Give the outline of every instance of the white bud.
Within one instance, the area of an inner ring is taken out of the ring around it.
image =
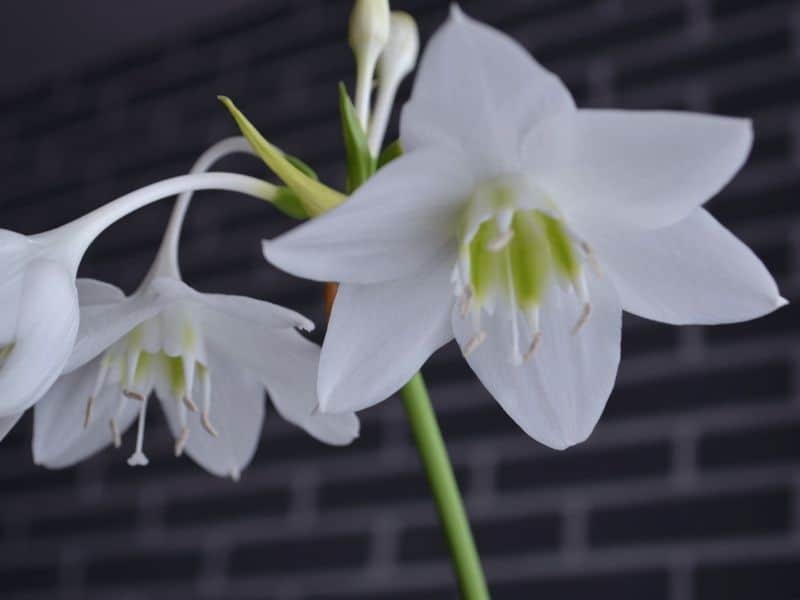
[[[368,49],[376,49],[379,55],[390,38],[390,12],[388,0],[356,0],[351,14],[349,36],[350,45],[357,56]]]
[[[356,112],[363,128],[366,130],[369,119],[371,90],[373,78],[378,59],[389,40],[390,32],[390,13],[388,0],[356,0],[350,19],[349,41],[355,55],[357,65],[357,73],[355,103]]]
[[[390,24],[390,33],[388,42],[382,53],[378,66],[378,74],[382,84],[391,85],[398,83],[414,69],[417,60],[419,49],[419,34],[416,22],[412,16],[406,12],[396,11],[391,13]]]
[[[378,98],[368,132],[368,141],[370,149],[373,155],[378,155],[384,137],[398,88],[403,79],[414,69],[419,51],[419,36],[417,24],[410,14],[397,11],[391,14],[389,40],[381,55],[378,66],[379,86]]]

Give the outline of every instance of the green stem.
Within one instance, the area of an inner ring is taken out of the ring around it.
[[[401,389],[404,405],[421,459],[431,488],[450,551],[463,600],[489,600],[489,594],[485,578],[462,500],[436,417],[422,375],[418,373]]]

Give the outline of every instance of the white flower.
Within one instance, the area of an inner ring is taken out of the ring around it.
[[[71,465],[110,444],[120,446],[122,434],[139,416],[135,450],[128,461],[131,466],[149,463],[143,450],[145,419],[149,396],[155,390],[175,439],[175,455],[185,452],[212,474],[237,478],[256,450],[263,420],[265,387],[281,416],[329,444],[348,444],[358,435],[358,421],[354,414],[332,415],[313,414],[317,404],[315,385],[320,349],[294,329],[313,330],[313,324],[297,313],[272,304],[245,297],[198,293],[181,281],[177,256],[179,234],[191,194],[186,192],[179,200],[154,264],[140,288],[128,298],[116,287],[93,280],[78,279],[82,329],[64,375],[35,407],[33,452],[35,462],[55,469]],[[198,162],[194,170],[204,170],[218,159],[233,152],[252,152],[244,138],[235,138],[215,144]]]
[[[0,230],[0,417],[7,426],[0,425],[0,440],[23,412],[38,401],[61,373],[72,351],[79,325],[78,296],[75,281],[78,266],[87,248],[97,236],[114,222],[144,205],[188,189],[229,189],[269,199],[274,195],[274,186],[254,178],[233,174],[216,173],[177,177],[159,182],[126,195],[66,225],[41,234],[26,236],[7,230]],[[108,319],[116,318],[114,313],[108,313]]]
[[[564,85],[507,36],[466,17],[456,8],[447,24],[433,37],[422,59],[413,94],[401,117],[401,142],[407,153],[380,171],[340,207],[265,245],[266,258],[291,273],[315,279],[341,282],[322,356],[318,388],[322,411],[358,410],[379,402],[401,387],[435,350],[455,336],[473,370],[504,409],[530,436],[555,449],[584,441],[597,423],[614,383],[619,360],[622,309],[650,319],[676,324],[737,322],[767,314],[784,303],[774,281],[758,258],[700,206],[718,192],[742,165],[751,147],[752,129],[747,120],[665,111],[578,110]]]

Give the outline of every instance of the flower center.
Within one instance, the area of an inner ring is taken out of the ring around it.
[[[509,312],[512,328],[511,362],[519,364],[533,356],[542,339],[539,323],[540,310],[550,286],[556,284],[572,289],[582,303],[572,331],[576,335],[589,319],[591,308],[584,268],[585,263],[597,267],[591,248],[571,230],[550,198],[528,178],[513,176],[500,178],[480,185],[471,197],[465,213],[459,238],[459,260],[452,277],[462,316],[471,318],[475,334],[464,348],[465,357],[473,352],[486,340],[487,334],[481,327],[482,312],[493,315],[499,303]],[[521,327],[528,327],[530,343],[524,350],[520,348]]]
[[[87,403],[84,426],[90,425],[94,404],[106,385],[113,385],[119,390],[116,408],[110,422],[114,446],[121,447],[119,421],[129,402],[134,401],[140,403],[135,451],[128,460],[129,466],[146,466],[149,462],[143,451],[145,420],[149,396],[155,389],[164,401],[176,401],[181,430],[175,441],[175,456],[181,456],[189,438],[188,412],[201,412],[201,424],[208,434],[216,437],[218,433],[210,421],[211,397],[211,384],[209,371],[206,364],[202,337],[188,319],[180,319],[178,330],[173,315],[160,315],[140,325],[106,351],[101,361],[93,392]],[[199,393],[202,403],[202,412],[192,397],[193,392]]]

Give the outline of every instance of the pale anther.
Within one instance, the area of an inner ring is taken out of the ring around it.
[[[113,446],[118,449],[121,445],[121,437],[119,429],[117,424],[116,419],[112,418],[110,421],[110,427],[112,434]]]
[[[88,400],[85,413],[84,424],[84,429],[88,428],[91,420],[93,409],[95,402],[95,397],[91,395]]]
[[[487,331],[481,330],[471,338],[465,346],[463,352],[464,356],[467,357],[479,348],[485,341],[487,337]]]
[[[537,332],[534,336],[528,348],[523,356],[523,361],[527,361],[532,358],[540,344],[542,336],[541,332]]]
[[[208,433],[214,437],[218,437],[218,432],[213,425],[210,420],[209,414],[207,412],[203,412],[201,420],[202,424],[204,428]]]
[[[581,330],[588,320],[591,314],[592,307],[590,302],[588,302],[583,305],[583,308],[581,314],[578,320],[572,330],[572,335],[576,335]]]
[[[145,398],[142,394],[126,389],[122,390],[123,395],[127,397],[138,401],[143,402]]]
[[[179,436],[176,440],[174,449],[174,453],[176,457],[180,457],[183,453],[189,437],[189,427],[184,425]]]
[[[182,396],[182,400],[184,404],[190,411],[194,412],[198,412],[198,407],[194,401],[187,395]]]

